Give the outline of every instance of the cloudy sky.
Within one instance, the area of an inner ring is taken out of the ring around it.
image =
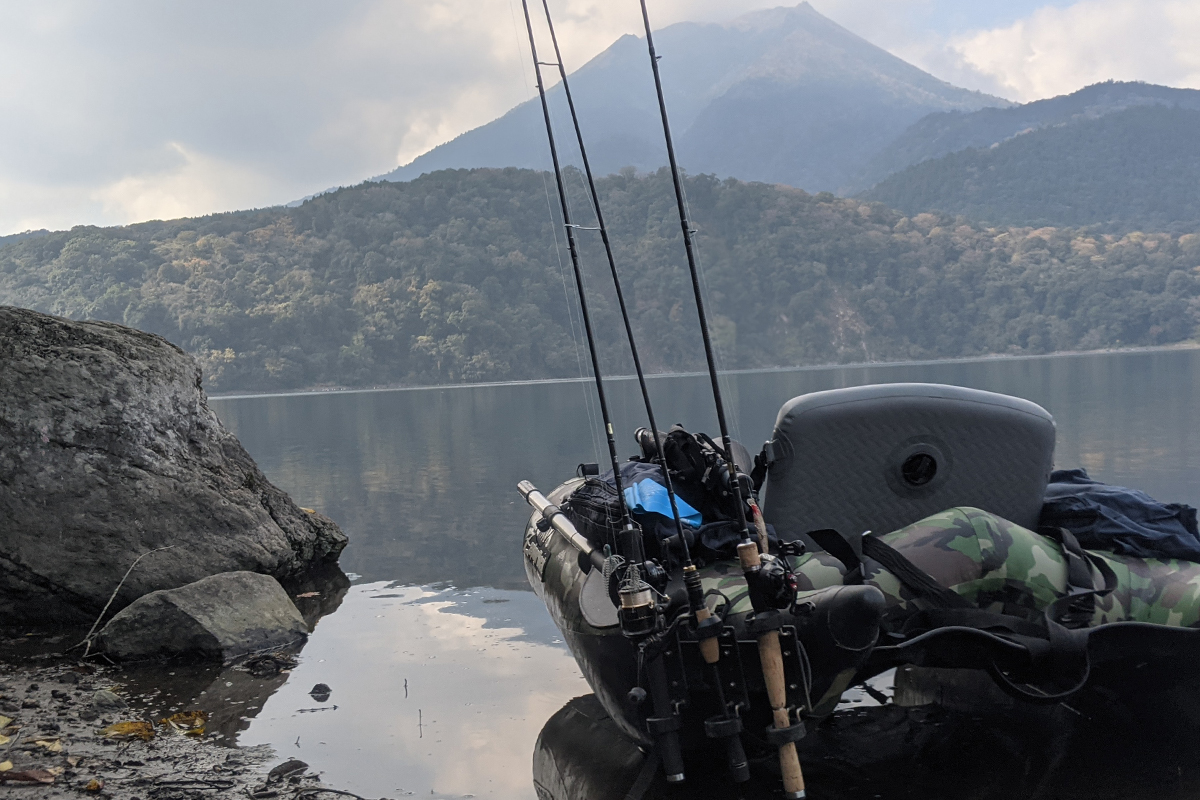
[[[520,0],[183,0],[171,3],[131,0],[0,0],[0,235],[29,229],[112,224],[272,205],[386,172],[453,136],[492,119],[532,94],[519,31]],[[811,0],[820,13],[945,80],[1022,101],[1062,94],[1110,77],[1200,89],[1200,1],[1177,0]],[[569,68],[577,66],[641,24],[635,0],[551,0]],[[650,0],[655,27],[684,20],[723,21],[749,11],[780,5],[780,0]]]

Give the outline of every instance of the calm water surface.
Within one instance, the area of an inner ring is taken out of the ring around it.
[[[525,584],[518,539],[528,512],[514,488],[524,478],[547,490],[572,473],[579,462],[600,460],[591,387],[581,382],[212,400],[212,406],[272,479],[302,506],[315,507],[339,522],[351,540],[340,562],[354,582],[337,611],[321,620],[294,670],[238,735],[242,744],[271,743],[282,758],[299,757],[324,772],[327,783],[369,796],[534,798],[530,769],[532,748],[543,723],[570,698],[589,691],[541,604]],[[865,384],[915,381],[954,384],[1020,396],[1045,406],[1058,422],[1057,466],[1086,468],[1100,480],[1142,488],[1159,499],[1200,504],[1200,350],[821,369],[739,374],[724,379],[735,435],[755,450],[770,434],[777,410],[790,397],[817,390]],[[705,377],[672,377],[650,381],[660,424],[680,422],[692,430],[716,430]],[[633,453],[632,430],[644,422],[634,381],[614,381],[610,399],[622,445]],[[329,702],[319,704],[306,694],[319,681],[333,688]],[[962,796],[983,796],[979,787],[963,787]]]

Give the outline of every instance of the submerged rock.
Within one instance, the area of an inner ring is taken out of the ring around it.
[[[136,600],[111,619],[98,635],[97,644],[108,656],[120,660],[137,660],[184,657],[228,662],[250,653],[289,647],[302,643],[309,633],[307,624],[280,584],[272,577],[251,572],[241,571],[212,576],[176,589],[155,591]]]
[[[111,323],[70,321],[27,310],[0,306],[0,543],[0,623],[91,623],[137,557],[149,553],[127,577],[112,605],[114,611],[151,591],[178,587],[220,572],[246,570],[269,574],[287,583],[315,564],[336,560],[347,539],[333,522],[319,514],[306,512],[267,480],[244,449],[208,407],[195,360],[160,337]]]

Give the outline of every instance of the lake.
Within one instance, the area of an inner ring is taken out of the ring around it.
[[[529,800],[535,797],[529,764],[540,727],[569,699],[589,691],[543,607],[525,583],[519,539],[529,511],[514,487],[525,478],[547,491],[572,474],[580,461],[605,461],[593,386],[586,381],[212,399],[211,405],[272,480],[303,506],[315,508],[337,521],[351,540],[339,563],[353,582],[336,612],[320,620],[293,673],[240,724],[239,744],[273,744],[281,758],[298,757],[324,773],[325,783],[367,796],[482,797]],[[733,435],[755,451],[769,437],[778,408],[789,398],[811,391],[866,384],[914,381],[953,384],[1015,395],[1039,403],[1053,414],[1058,425],[1057,467],[1084,467],[1098,480],[1140,488],[1161,500],[1200,505],[1200,349],[828,368],[740,373],[723,377]],[[717,433],[706,376],[674,376],[650,380],[658,422]],[[631,432],[645,422],[635,380],[614,380],[608,385],[614,422],[625,456],[636,451]],[[307,693],[318,682],[332,687],[330,700],[318,704]],[[988,795],[977,787],[963,787],[962,797]]]

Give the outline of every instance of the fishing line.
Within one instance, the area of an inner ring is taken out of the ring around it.
[[[588,428],[593,447],[593,457],[597,463],[601,460],[600,456],[601,448],[598,431],[597,414],[592,395],[588,388],[587,383],[590,378],[584,365],[579,339],[576,332],[575,302],[570,293],[565,268],[559,247],[557,226],[555,226],[555,252],[558,259],[559,273],[563,288],[579,372],[581,379],[580,388],[589,423]],[[550,205],[549,191],[547,186],[546,195],[548,206]],[[544,172],[542,178],[545,186],[546,180]],[[553,221],[553,213],[551,209],[551,217]],[[579,328],[583,328],[582,321]]]
[[[587,381],[590,377],[585,368],[579,340],[576,330],[575,301],[570,292],[564,264],[559,243],[559,227],[556,223],[545,171],[541,171],[548,213],[551,220],[560,278],[562,283],[571,336],[573,341],[580,377],[584,380],[580,383],[582,396],[589,422],[589,431],[593,446],[593,457],[599,463],[601,446],[598,438],[596,410],[593,405],[592,395],[588,390]],[[580,330],[584,326],[580,322]]]
[[[592,404],[592,399],[586,385],[587,375],[583,362],[579,339],[575,326],[574,307],[568,285],[558,237],[558,227],[555,223],[554,213],[545,170],[539,170],[554,238],[555,253],[564,293],[565,306],[568,318],[568,327],[574,346],[580,377],[585,380],[581,385],[582,396],[589,422],[589,431],[593,446],[593,456],[598,463],[600,459],[600,445],[596,430],[596,411]],[[518,55],[518,62],[521,66],[522,77],[527,93],[530,89],[518,26],[512,0],[509,0],[510,12]]]
[[[588,414],[589,430],[593,445],[593,457],[598,464],[601,460],[601,452],[603,448],[600,440],[598,416],[603,417],[603,410],[599,414],[595,404],[596,400],[583,383],[581,388]],[[569,219],[573,218],[574,214],[571,199],[565,185],[560,185],[563,190],[561,200],[566,210],[563,225],[565,231]],[[577,360],[582,378],[589,378],[580,349],[579,342],[573,329],[572,334],[575,343]],[[579,297],[574,301],[581,304],[587,278],[580,269],[576,275],[579,286]],[[569,308],[575,308],[571,301],[560,250],[558,255],[564,290],[568,297]],[[549,125],[557,126],[555,119],[556,115],[552,105],[548,102],[549,92],[547,92],[547,102],[544,107],[551,118]],[[580,329],[584,334],[583,338],[590,341],[589,335],[585,329],[582,308],[580,307]],[[542,178],[546,193],[548,207],[550,204],[550,196],[545,172],[543,171]],[[558,247],[557,230],[555,234],[556,248]],[[539,65],[535,65],[535,70],[540,75]],[[554,164],[554,168],[558,177],[558,165]]]
[[[740,397],[733,383],[734,379],[729,375],[728,360],[736,358],[736,343],[734,353],[726,353],[720,342],[715,342],[715,352],[718,369],[718,379],[721,383],[727,407],[732,411],[730,424],[733,435],[738,441],[743,441],[740,429]],[[697,267],[704,293],[711,298],[713,294],[708,281],[701,250],[698,227],[694,223],[694,218],[687,193],[685,180],[681,185],[685,209],[689,220],[693,220],[693,245],[695,250]]]
[[[554,135],[553,125],[539,59],[527,0],[522,1],[533,65],[546,128],[547,137],[562,213],[562,219],[577,287],[581,316],[585,331],[598,402],[603,420],[619,507],[622,511],[623,525],[622,535],[628,552],[622,554],[630,557],[633,563],[640,564],[643,558],[640,539],[630,517],[623,491],[622,479],[614,432],[609,412],[596,344],[596,339],[590,316],[573,224]],[[630,583],[640,582],[636,566],[630,568]]]

